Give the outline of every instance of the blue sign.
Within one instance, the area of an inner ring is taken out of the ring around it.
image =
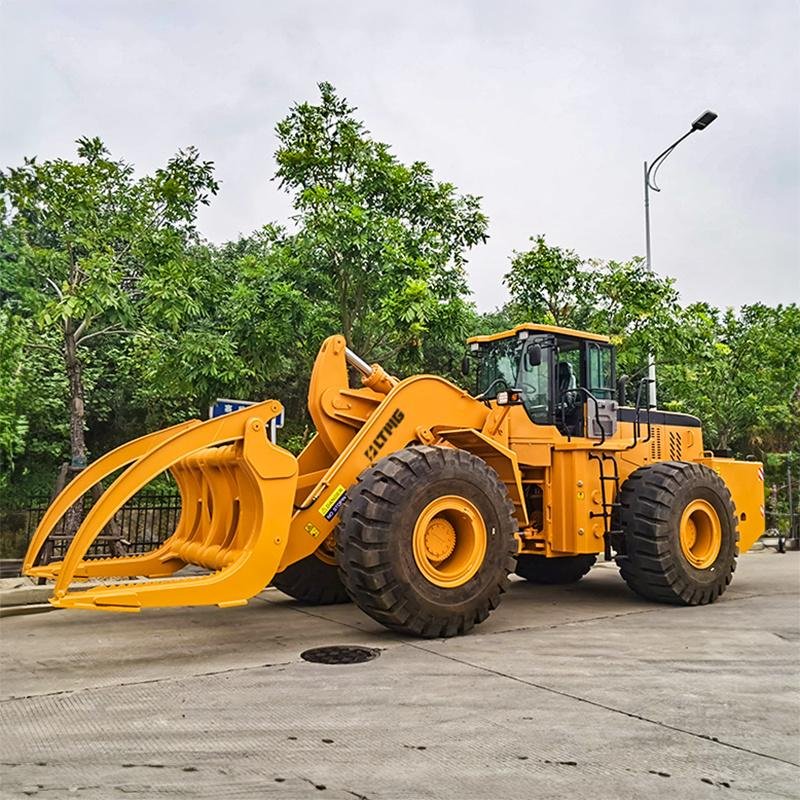
[[[209,408],[209,419],[222,416],[256,404],[257,401],[252,401],[218,398]],[[284,423],[284,411],[282,410],[278,416],[270,421],[269,428],[270,439],[274,444],[276,440],[276,430],[283,427]]]
[[[255,404],[255,401],[249,401],[218,398],[209,408],[209,418],[214,418],[219,417],[225,414],[230,413]]]

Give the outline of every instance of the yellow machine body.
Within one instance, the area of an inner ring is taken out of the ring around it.
[[[700,424],[682,424],[682,416],[654,411],[645,424],[641,412],[621,414],[615,428],[598,436],[566,435],[554,424],[535,424],[522,405],[501,403],[502,398],[480,399],[443,378],[424,374],[397,381],[377,365],[367,365],[347,350],[343,336],[331,336],[323,342],[310,379],[308,406],[317,433],[297,458],[268,439],[269,424],[283,409],[272,399],[208,421],[193,420],[137,439],[96,460],[64,489],[45,514],[31,542],[23,564],[24,574],[54,581],[52,603],[57,607],[128,611],[155,606],[214,604],[223,607],[241,605],[268,585],[276,574],[316,552],[322,562],[334,563],[332,544],[341,509],[359,476],[376,461],[414,444],[463,449],[485,461],[498,474],[514,507],[519,552],[554,557],[607,551],[607,509],[613,504],[615,488],[641,466],[663,461],[694,462],[708,466],[721,476],[730,491],[736,510],[742,552],[763,532],[763,473],[759,464],[716,458],[704,452]],[[165,470],[172,474],[181,494],[181,516],[173,533],[158,547],[147,553],[125,557],[85,558],[90,546],[127,501]],[[124,468],[87,514],[61,562],[37,564],[43,545],[67,510],[92,487]],[[472,347],[529,335],[564,336],[608,346],[606,337],[545,326],[527,325],[497,335],[469,340]],[[78,579],[136,578],[128,583],[70,589]],[[350,387],[348,364],[362,373],[362,386]],[[187,565],[201,568],[206,574],[174,575]],[[587,405],[584,433],[588,432],[590,409]],[[618,479],[608,479],[613,467]]]

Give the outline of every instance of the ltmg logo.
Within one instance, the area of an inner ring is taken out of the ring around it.
[[[370,445],[364,452],[365,457],[371,461],[373,461],[400,423],[404,418],[404,414],[399,408],[395,410],[390,418],[375,437]]]

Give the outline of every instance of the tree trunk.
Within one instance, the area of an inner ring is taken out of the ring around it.
[[[71,466],[82,468],[86,466],[86,449],[84,431],[85,410],[84,397],[84,390],[82,378],[82,367],[78,357],[74,329],[72,322],[67,322],[65,328],[65,363],[69,386],[70,408],[70,434]]]
[[[68,320],[65,324],[65,338],[64,343],[65,365],[68,379],[69,393],[70,462],[66,470],[69,475],[67,482],[73,478],[86,466],[86,449],[84,431],[85,406],[81,364],[77,354],[77,345],[74,324]],[[83,520],[83,497],[65,513],[63,533],[69,538],[73,538]]]
[[[347,292],[347,284],[346,279],[342,276],[339,287],[339,306],[342,332],[349,347],[355,347],[356,345],[352,339],[352,321]]]

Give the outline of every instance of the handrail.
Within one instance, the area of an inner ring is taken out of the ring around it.
[[[646,406],[648,434],[646,438],[640,440],[641,426],[641,422],[640,413],[642,409],[642,396],[644,387],[649,385],[652,379],[645,377],[640,379],[637,387],[635,411],[636,412],[633,427],[633,440],[631,444],[624,448],[623,452],[634,448],[639,443],[648,443],[652,437],[651,410],[649,403]]]

